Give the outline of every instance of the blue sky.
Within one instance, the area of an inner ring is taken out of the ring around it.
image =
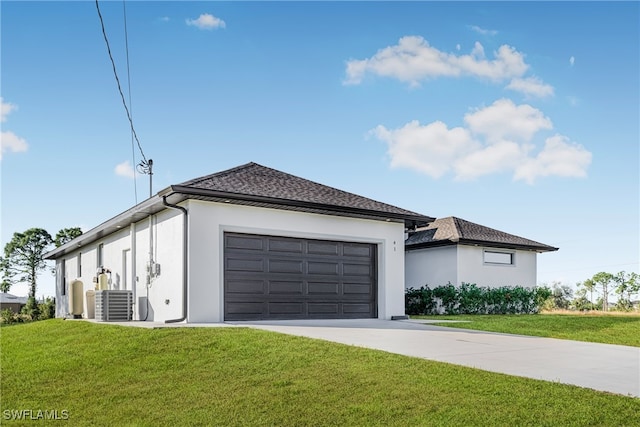
[[[328,185],[435,217],[455,216],[561,248],[538,257],[538,282],[560,281],[572,285],[600,271],[638,271],[639,247],[640,36],[639,3],[553,2],[537,3],[337,2],[126,2],[132,118],[146,157],[154,159],[154,193],[167,186],[252,161]],[[63,227],[80,226],[86,231],[137,203],[149,196],[147,176],[133,177],[132,165],[141,160],[137,149],[133,160],[131,134],[112,71],[94,2],[1,2],[2,189],[2,247],[15,232],[41,226],[53,234]],[[121,83],[129,102],[122,1],[99,2]],[[43,275],[38,294],[53,295],[53,278]],[[26,295],[27,287],[15,286],[11,292]]]

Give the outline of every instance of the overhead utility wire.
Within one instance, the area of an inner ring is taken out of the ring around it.
[[[130,71],[129,60],[128,37],[127,27],[126,10],[126,0],[123,0],[123,15],[124,25],[125,47],[126,55],[127,77],[128,90],[129,104],[131,111],[131,115],[133,111],[132,107],[131,86]],[[135,152],[134,139],[133,132],[131,132],[131,141],[132,163],[134,166],[136,163]],[[136,175],[134,172],[133,176],[134,192],[135,203],[137,204],[138,200],[137,195],[137,188]]]
[[[133,122],[124,96],[118,76],[114,60],[111,51],[103,20],[99,6],[99,0],[95,1],[96,6],[101,25],[103,35],[107,48],[109,57],[111,61],[114,74],[118,90],[130,124],[131,131],[137,143],[140,152],[143,159],[139,165],[141,173],[145,173],[146,174],[150,172],[149,163],[143,151],[139,140],[134,128]]]

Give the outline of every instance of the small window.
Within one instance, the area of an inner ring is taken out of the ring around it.
[[[59,268],[58,272],[59,276],[59,282],[61,293],[61,295],[66,295],[66,260],[64,259],[63,258],[59,264]]]
[[[97,268],[100,268],[104,266],[103,261],[103,253],[104,243],[103,245],[102,243],[98,245],[97,250]]]
[[[514,265],[514,260],[515,254],[511,252],[484,251],[484,263],[487,264],[512,265]]]
[[[77,276],[78,278],[82,277],[82,262],[81,264],[82,258],[82,253],[79,253],[77,256]]]

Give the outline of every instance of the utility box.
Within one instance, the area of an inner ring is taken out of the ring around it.
[[[86,290],[86,296],[87,318],[89,319],[94,319],[95,317],[95,295],[96,291],[92,290],[88,290],[87,292]]]
[[[133,312],[133,293],[129,290],[99,290],[95,292],[95,318],[99,321],[131,321]]]

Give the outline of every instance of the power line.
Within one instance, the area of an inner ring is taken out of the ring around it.
[[[129,121],[132,134],[136,141],[143,160],[138,165],[143,172],[141,173],[148,173],[149,167],[149,163],[143,151],[138,137],[135,131],[132,118],[124,96],[118,76],[117,71],[110,47],[99,5],[99,1],[97,0],[95,2],[99,19],[100,21],[103,35],[106,45],[117,85],[118,90]]]
[[[127,27],[126,8],[126,0],[123,0],[123,14],[124,26],[125,46],[126,56],[127,78],[129,104],[131,111],[131,115],[133,111],[132,107],[131,86],[130,71],[129,60],[128,37]],[[135,153],[134,139],[133,132],[131,132],[131,141],[132,163],[134,165],[136,164]],[[137,188],[136,175],[134,172],[133,177],[134,195],[135,203],[136,205],[138,201],[137,194]]]

